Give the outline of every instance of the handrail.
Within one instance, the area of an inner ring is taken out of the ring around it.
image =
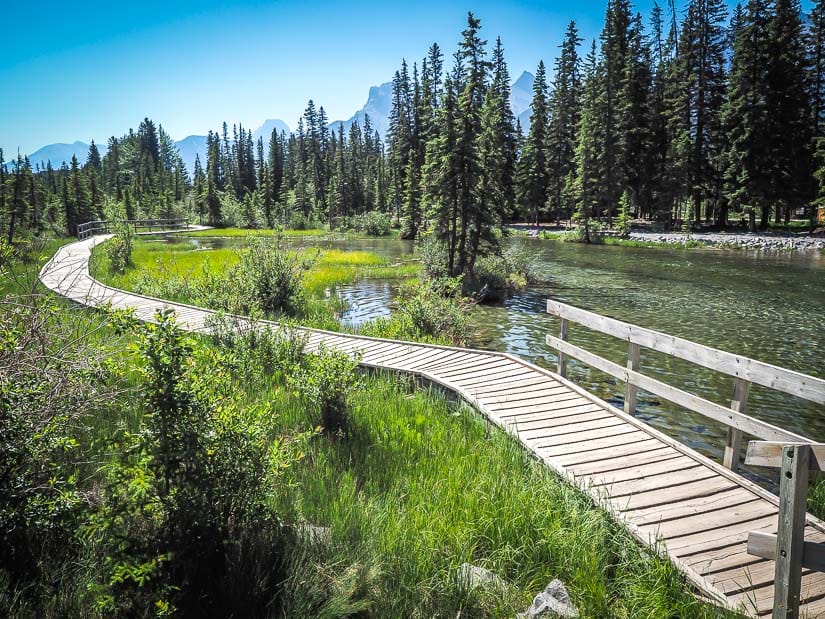
[[[148,228],[150,232],[155,228],[179,228],[188,225],[188,220],[185,218],[160,218],[158,219],[148,219],[140,220],[132,219],[122,220],[116,223],[121,223],[133,226],[136,232],[140,228]],[[109,233],[111,225],[117,222],[112,222],[105,220],[98,220],[81,223],[77,227],[77,236],[80,241],[96,234],[104,234]]]
[[[561,319],[559,338],[548,335],[545,342],[559,352],[558,373],[565,377],[568,356],[573,357],[626,383],[625,412],[634,413],[637,389],[642,389],[688,409],[725,424],[728,428],[728,432],[723,463],[734,471],[738,464],[743,432],[767,440],[811,442],[808,438],[746,415],[750,383],[755,383],[818,403],[825,403],[825,380],[705,346],[691,341],[627,323],[555,301],[547,300],[547,312]],[[639,370],[640,347],[661,352],[734,377],[733,399],[729,408],[712,402],[643,374]],[[627,367],[617,364],[567,342],[570,321],[626,341],[629,345]]]

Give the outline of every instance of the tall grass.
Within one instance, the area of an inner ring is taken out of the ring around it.
[[[606,513],[594,508],[586,496],[531,459],[508,436],[487,426],[475,412],[427,388],[408,391],[403,380],[378,374],[367,381],[367,389],[354,397],[349,440],[318,438],[310,445],[304,465],[288,470],[286,491],[276,498],[277,510],[291,520],[329,528],[328,542],[302,549],[293,569],[304,576],[307,561],[335,587],[337,575],[365,569],[371,576],[359,585],[370,617],[446,617],[467,616],[511,617],[528,606],[533,596],[555,577],[564,580],[583,617],[720,617],[728,614],[700,603],[688,592],[677,570],[668,562],[639,547]],[[503,591],[469,590],[457,575],[459,566],[465,562],[491,569],[509,584]],[[265,396],[275,404],[284,431],[305,428],[308,421],[302,406],[291,395],[276,388]],[[293,581],[290,602],[301,608],[303,599],[319,595],[317,581],[303,588]]]

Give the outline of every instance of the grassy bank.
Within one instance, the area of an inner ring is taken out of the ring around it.
[[[332,234],[328,229],[316,228],[303,230],[263,228],[259,229],[239,228],[214,228],[212,229],[176,233],[176,236],[189,237],[204,237],[233,238],[253,236],[270,237],[276,236],[280,234],[286,237],[292,237],[297,238],[327,235]],[[334,233],[337,234],[347,234],[345,233]]]
[[[231,247],[203,250],[185,239],[173,242],[136,238],[130,264],[123,273],[112,273],[103,246],[94,248],[90,269],[95,276],[106,283],[123,289],[182,302],[210,306],[209,299],[198,295],[204,283],[237,264],[239,259],[237,248]],[[318,250],[308,249],[303,252],[311,260],[311,266],[303,276],[303,288],[311,304],[310,312],[316,319],[315,326],[333,327],[329,318],[342,308],[334,295],[336,287],[349,284],[361,279],[378,278],[382,279],[413,278],[419,273],[420,267],[415,261],[393,262],[372,252],[331,249]]]
[[[327,565],[338,566],[339,578],[355,565],[372,574],[364,588],[370,592],[370,616],[383,617],[511,617],[528,606],[533,596],[555,577],[565,581],[583,617],[722,617],[721,612],[697,602],[687,591],[673,565],[644,550],[581,493],[532,460],[504,434],[485,425],[480,416],[467,407],[446,400],[439,392],[419,388],[394,377],[374,375],[355,399],[352,414],[352,432],[348,438],[336,440],[317,438],[310,446],[304,463],[287,471],[289,491],[278,497],[278,509],[294,520],[329,527],[328,544],[320,550]],[[291,396],[275,385],[265,397],[274,403],[283,429],[295,432],[309,427],[305,412]],[[465,562],[492,570],[508,584],[501,590],[470,589],[458,576],[458,568]]]

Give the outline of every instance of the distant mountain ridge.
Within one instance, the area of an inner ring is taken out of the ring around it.
[[[369,115],[372,126],[386,140],[392,104],[392,85],[390,81],[377,86],[371,86],[365,105],[347,120],[332,121],[329,125],[330,130],[337,132],[340,125],[346,134],[356,120],[363,128],[365,116]],[[71,160],[72,155],[76,155],[81,162],[85,162],[88,154],[89,143],[77,141],[71,144],[61,143],[47,145],[30,154],[29,159],[32,165],[44,165],[50,161],[53,167],[57,168]],[[525,70],[512,85],[511,90],[510,105],[514,115],[521,123],[522,130],[526,132],[530,125],[530,107],[534,75]],[[194,160],[199,156],[202,166],[206,166],[206,135],[191,135],[175,142],[190,175],[194,172]],[[289,134],[291,130],[285,122],[279,119],[269,119],[253,132],[253,139],[263,138],[265,149],[268,149],[268,142],[273,129]],[[102,156],[107,152],[107,146],[104,141],[96,143]]]

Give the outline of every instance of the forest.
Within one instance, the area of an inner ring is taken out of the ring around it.
[[[822,141],[825,110],[825,5],[818,1],[807,16],[795,0],[751,0],[728,15],[723,0],[692,0],[681,17],[673,6],[655,6],[647,18],[635,12],[629,0],[609,0],[600,39],[584,45],[574,22],[569,24],[552,70],[540,62],[536,71],[529,129],[525,132],[509,110],[510,78],[501,39],[490,46],[482,36],[481,21],[470,13],[449,67],[437,42],[419,62],[403,62],[393,78],[391,123],[384,141],[368,120],[331,132],[325,111],[310,99],[296,132],[253,141],[252,133],[238,124],[209,133],[207,161],[197,160],[190,175],[163,127],[148,119],[122,137],[111,137],[104,157],[92,143],[85,163],[74,158],[57,169],[19,156],[5,166],[0,152],[0,224],[8,240],[23,231],[37,233],[47,228],[74,234],[77,223],[97,218],[156,217],[183,214],[212,225],[305,227],[315,221],[345,228],[352,217],[378,211],[393,218],[406,239],[432,234],[446,245],[452,274],[470,271],[479,252],[496,246],[496,231],[506,222],[574,219],[586,226],[591,219],[643,218],[666,230],[680,223],[724,226],[745,222],[752,231],[804,214],[813,227],[825,180],[825,145]]]

